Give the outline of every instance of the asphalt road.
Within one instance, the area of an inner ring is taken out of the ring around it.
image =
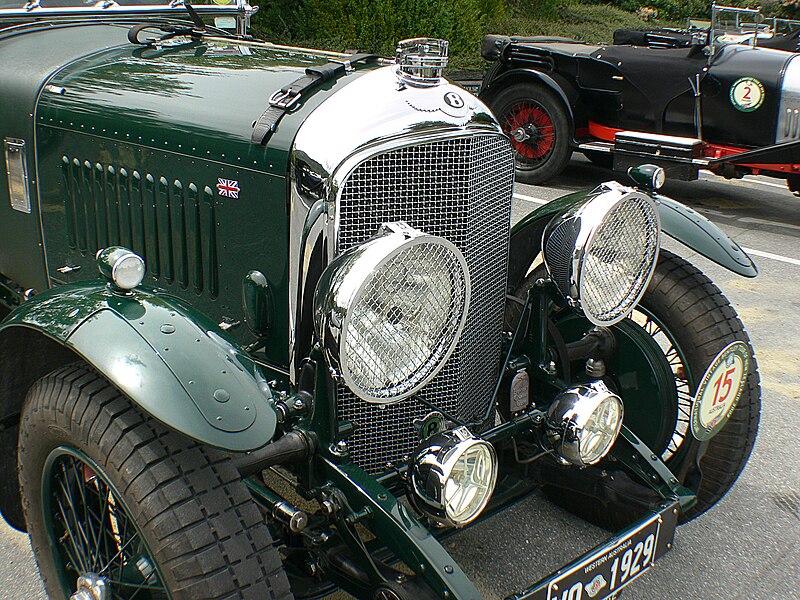
[[[762,378],[763,402],[760,435],[747,468],[729,494],[709,512],[678,529],[674,549],[621,594],[625,600],[719,599],[800,600],[800,356],[800,200],[791,195],[780,182],[761,177],[730,182],[707,174],[694,183],[668,182],[663,192],[699,210],[752,252],[761,272],[757,279],[744,279],[675,244],[665,244],[698,265],[727,295],[741,315],[755,346]],[[469,573],[487,598],[496,598],[525,587],[589,549],[606,535],[547,502],[537,495],[501,514],[451,538],[445,543],[461,566]],[[0,529],[0,599],[45,598],[26,537],[1,524]],[[513,216],[515,221],[540,204],[569,192],[594,186],[612,175],[576,158],[564,174],[546,187],[517,185]]]

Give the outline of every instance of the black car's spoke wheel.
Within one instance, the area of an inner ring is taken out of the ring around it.
[[[89,600],[97,598],[137,600],[208,598],[291,598],[282,563],[261,513],[227,455],[190,440],[146,417],[103,378],[82,364],[57,370],[33,385],[26,399],[20,427],[19,465],[25,515],[34,553],[50,597]]]
[[[529,83],[524,83],[511,86],[501,91],[491,100],[491,106],[504,131],[510,137],[515,153],[515,166],[517,178],[521,181],[530,184],[541,183],[559,174],[566,165],[571,155],[569,123],[563,102],[555,93],[543,86]]]

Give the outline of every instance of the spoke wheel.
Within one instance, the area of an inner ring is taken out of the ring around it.
[[[695,491],[699,502],[679,516],[682,523],[699,516],[719,501],[731,488],[743,470],[754,445],[760,417],[761,397],[756,361],[752,360],[742,395],[728,422],[714,438],[702,443],[692,435],[689,422],[696,388],[705,371],[719,352],[733,341],[742,341],[750,345],[748,336],[734,309],[718,288],[696,268],[680,257],[662,249],[654,275],[640,303],[631,316],[615,326],[617,355],[608,361],[607,377],[619,392],[625,406],[625,423],[661,458],[684,485]],[[623,505],[603,505],[590,496],[549,486],[545,485],[544,491],[554,502],[596,524],[614,531],[632,522],[638,515]],[[584,318],[571,314],[558,321],[558,327],[568,342],[576,340],[593,327]],[[522,298],[535,278],[535,271],[515,294]],[[592,469],[611,469],[608,464],[602,463]],[[573,373],[582,365],[575,363]]]
[[[234,599],[273,600],[291,598],[287,576],[262,513],[230,459],[230,455],[190,439],[145,415],[98,373],[81,363],[57,370],[38,381],[29,389],[22,412],[19,437],[19,478],[26,524],[37,563],[49,597],[76,600]]]
[[[685,442],[690,441],[690,420],[694,393],[696,389],[696,382],[692,371],[687,365],[686,354],[680,347],[670,331],[659,322],[657,318],[640,306],[628,317],[647,333],[656,343],[661,350],[672,374],[675,385],[676,410],[671,435],[666,439],[660,440],[652,449],[659,453],[663,461],[668,462],[678,455],[682,448],[686,448]]]
[[[42,481],[43,514],[46,528],[53,542],[54,564],[63,588],[74,600],[82,600],[81,591],[92,592],[92,584],[96,589],[104,588],[103,597],[109,599],[126,599],[156,600],[170,597],[151,553],[120,495],[95,463],[85,455],[73,448],[61,446],[55,449],[46,460]]]
[[[526,100],[513,105],[504,116],[503,130],[511,139],[512,145],[518,155],[518,160],[534,167],[545,162],[554,149],[555,133],[555,128],[551,117],[539,103],[532,100]]]
[[[556,176],[564,169],[572,153],[570,142],[572,135],[566,108],[560,97],[547,87],[532,83],[517,83],[501,90],[490,101],[490,105],[501,126],[510,139],[515,152],[515,168],[517,179],[525,183],[534,184],[543,182]]]

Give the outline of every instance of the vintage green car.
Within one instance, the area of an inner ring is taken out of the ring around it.
[[[749,458],[759,421],[760,391],[753,351],[735,311],[716,286],[687,261],[659,247],[663,232],[744,277],[757,274],[749,257],[712,223],[658,192],[664,172],[647,164],[630,171],[637,188],[613,182],[549,203],[511,227],[512,146],[483,103],[442,78],[447,42],[421,38],[399,42],[396,60],[285,47],[255,40],[245,33],[253,9],[244,3],[63,6],[39,1],[15,7],[5,0],[0,11],[0,124],[4,168],[0,169],[0,316],[0,512],[11,525],[28,533],[49,596],[74,600],[321,597],[339,587],[362,599],[478,599],[477,586],[442,547],[442,537],[479,519],[508,519],[500,510],[540,489],[554,502],[615,532],[607,541],[526,590],[509,590],[510,597],[570,600],[613,597],[672,547],[676,524],[700,515],[728,492]],[[518,523],[535,535],[540,524]]]

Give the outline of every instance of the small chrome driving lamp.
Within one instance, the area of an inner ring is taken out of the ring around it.
[[[623,417],[623,406],[620,398],[609,390],[602,381],[595,381],[590,383],[566,389],[558,394],[548,410],[547,422],[551,432],[551,445],[563,462],[581,467],[598,463],[610,451],[621,429]]]
[[[140,285],[145,275],[145,264],[143,259],[132,251],[126,248],[118,246],[113,246],[98,251],[96,255],[96,262],[101,275],[106,278],[115,291],[126,293]]]
[[[433,435],[418,446],[410,462],[407,483],[409,500],[414,507],[440,525],[461,527],[475,520],[485,508],[495,488],[498,468],[494,447],[488,442],[475,438],[465,426]]]

